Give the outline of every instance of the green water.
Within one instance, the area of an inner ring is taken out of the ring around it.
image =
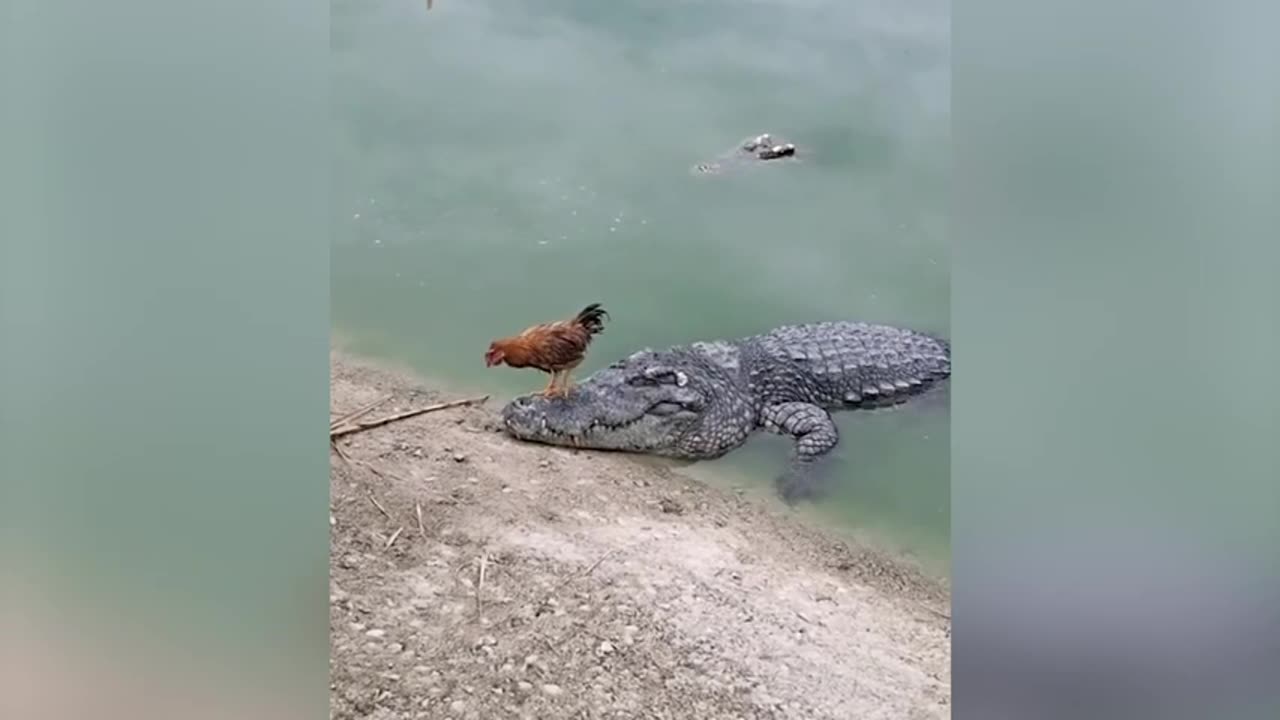
[[[640,347],[756,333],[785,322],[854,319],[899,324],[949,336],[949,4],[916,0],[646,3],[635,0],[515,1],[441,0],[427,13],[424,2],[334,1],[332,23],[332,87],[335,121],[332,286],[334,328],[358,351],[411,365],[428,376],[494,392],[501,399],[542,386],[546,379],[531,371],[485,368],[481,357],[489,339],[602,301],[614,318],[578,375]],[[949,561],[949,419],[944,406],[871,415],[841,414],[837,487],[815,512],[944,566]],[[796,142],[806,154],[801,160],[715,177],[693,175],[690,166],[724,152],[745,137],[766,131]],[[781,438],[762,436],[726,459],[701,466],[763,491],[783,465],[787,446]]]

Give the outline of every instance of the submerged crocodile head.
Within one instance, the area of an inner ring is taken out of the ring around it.
[[[718,451],[717,432],[708,432],[710,411],[723,401],[715,378],[693,353],[665,351],[657,352],[645,350],[601,370],[575,386],[569,397],[522,396],[513,400],[502,410],[506,430],[517,439],[555,445],[649,453],[679,457],[697,457]]]

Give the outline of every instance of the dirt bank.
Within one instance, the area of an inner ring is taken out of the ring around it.
[[[905,719],[949,717],[950,667],[949,595],[945,586],[898,560],[807,526],[776,507],[696,482],[654,461],[516,443],[499,432],[495,403],[432,413],[344,437],[331,457],[331,715],[335,718],[607,718],[716,720],[722,718]],[[331,407],[337,415],[390,395],[394,397],[365,419],[456,397],[435,392],[411,377],[335,353],[331,357]]]

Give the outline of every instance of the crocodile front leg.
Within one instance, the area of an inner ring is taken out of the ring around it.
[[[838,443],[839,437],[837,429],[828,412],[813,404],[801,402],[788,402],[767,406],[763,410],[761,416],[762,426],[773,432],[792,437],[795,443],[790,468],[775,480],[780,494],[789,503],[814,495],[819,478],[816,462],[826,456]]]

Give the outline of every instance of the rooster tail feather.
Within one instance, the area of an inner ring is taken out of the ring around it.
[[[594,303],[589,305],[576,315],[575,321],[583,327],[592,335],[600,333],[603,329],[603,320],[610,315],[602,308],[600,303]]]

